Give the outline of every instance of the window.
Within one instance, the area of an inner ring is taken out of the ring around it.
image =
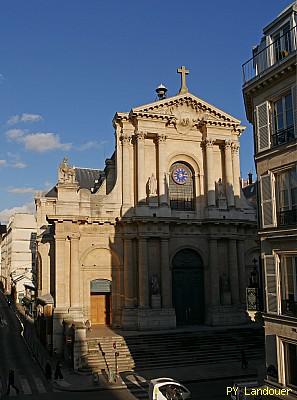
[[[273,103],[274,125],[274,132],[272,136],[272,145],[274,146],[289,142],[289,141],[294,140],[294,128],[293,109],[292,94],[288,92],[288,94],[282,97]]]
[[[172,165],[170,169],[169,184],[169,191],[170,203],[171,209],[175,210],[184,211],[190,211],[194,210],[194,179],[192,171],[189,166],[181,162],[177,162]]]
[[[277,205],[278,221],[278,225],[282,226],[295,225],[297,224],[297,165],[295,167],[277,175],[276,174],[277,195]]]
[[[274,35],[272,36],[273,46],[273,50],[274,58],[275,62],[279,61],[286,57],[291,53],[292,49],[291,40],[290,23],[288,22]]]
[[[286,315],[290,315],[297,316],[297,256],[284,256],[281,261],[280,269],[281,277],[281,313]]]
[[[286,382],[287,386],[292,387],[295,391],[297,388],[297,347],[295,344],[286,342],[284,343],[285,353],[285,357],[286,369],[285,367],[286,375]]]

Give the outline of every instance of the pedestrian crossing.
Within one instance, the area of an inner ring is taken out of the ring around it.
[[[16,374],[15,385],[18,390],[19,390],[19,394],[30,395],[35,394],[44,394],[52,391],[53,390],[49,387],[47,388],[40,377],[36,376],[28,377],[21,374]],[[18,396],[17,390],[13,387],[11,387],[10,392],[8,397],[14,397]],[[3,396],[6,392],[7,388],[1,387],[1,382],[0,384],[0,400],[1,398],[1,392]]]
[[[129,391],[136,399],[141,400],[147,400],[148,398],[148,384],[146,380],[146,379],[141,376],[136,374],[137,373],[134,373],[123,376],[122,377]]]

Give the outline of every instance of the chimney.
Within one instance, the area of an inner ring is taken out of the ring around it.
[[[251,185],[253,182],[253,176],[252,172],[249,172],[248,177],[248,185]]]

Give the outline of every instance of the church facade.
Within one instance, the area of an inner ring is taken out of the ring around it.
[[[65,158],[58,169],[58,184],[48,193],[36,198],[38,233],[38,297],[50,295],[54,298],[53,328],[54,346],[59,348],[63,320],[83,321],[90,320],[92,324],[104,324],[131,330],[156,330],[191,324],[232,325],[247,322],[245,294],[253,259],[258,256],[259,251],[256,239],[256,222],[255,211],[245,200],[240,184],[239,137],[244,129],[239,120],[190,93],[186,86],[184,67],[179,70],[182,75],[181,89],[176,96],[166,98],[166,88],[159,86],[157,101],[123,112],[116,113],[113,120],[115,132],[115,151],[103,170],[73,168]]]

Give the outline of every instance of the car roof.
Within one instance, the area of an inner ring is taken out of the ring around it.
[[[158,378],[151,380],[151,383],[155,384],[157,383],[172,382],[177,382],[173,379],[171,378],[167,378],[165,377],[163,378]]]

